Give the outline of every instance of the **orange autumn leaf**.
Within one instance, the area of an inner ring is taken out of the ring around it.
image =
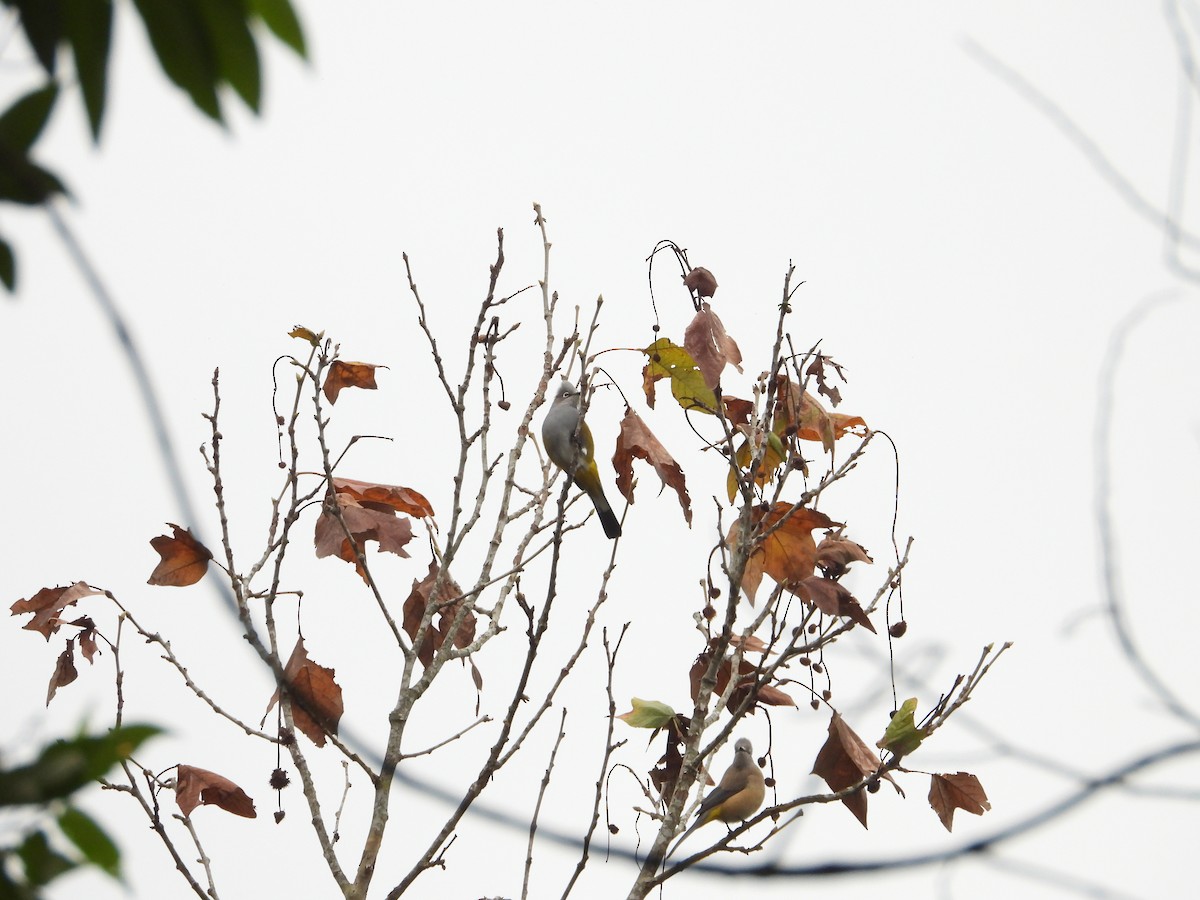
[[[377,389],[375,378],[375,368],[387,368],[376,364],[339,360],[335,360],[331,364],[322,389],[330,405],[335,403],[342,389],[350,387],[371,390]]]
[[[849,727],[838,713],[834,713],[828,728],[828,738],[816,757],[812,773],[823,779],[832,791],[837,792],[857,784],[865,778],[875,773],[879,767],[879,761],[862,739]],[[843,804],[850,810],[865,828],[867,827],[867,793],[861,790],[842,799]]]
[[[727,395],[723,395],[721,399],[726,417],[733,426],[748,426],[750,417],[754,410],[754,405],[751,401]]]
[[[633,503],[633,478],[632,465],[635,458],[649,462],[665,486],[670,487],[676,492],[685,520],[690,526],[692,518],[690,497],[687,491],[685,475],[680,467],[642,420],[631,408],[627,408],[626,414],[622,419],[612,462],[617,473],[617,488],[629,502]]]
[[[981,815],[992,807],[977,777],[969,773],[959,772],[954,774],[935,774],[931,776],[931,784],[928,798],[929,802],[947,831],[951,831],[955,809],[961,809],[975,815]]]
[[[241,788],[229,779],[207,770],[179,763],[177,767],[176,786],[176,801],[182,813],[188,817],[198,805],[214,805],[234,814],[248,818],[256,818],[256,812],[253,801]]]
[[[727,365],[733,365],[740,373],[742,359],[740,351],[735,341],[727,334],[721,321],[706,301],[685,329],[683,345],[701,372],[706,386],[712,391],[718,386],[721,374]]]
[[[284,670],[284,674],[291,701],[293,724],[317,746],[325,746],[327,734],[337,734],[339,723],[344,710],[341,689],[335,680],[335,670],[318,664],[308,657],[303,638],[299,638]],[[275,706],[281,694],[277,688],[268,704],[267,713]]]
[[[162,535],[154,538],[149,542],[162,558],[148,580],[148,584],[162,586],[189,586],[199,581],[207,571],[208,563],[213,557],[211,552],[192,535],[190,531],[172,523],[167,523],[173,530],[173,536]]]
[[[33,613],[32,619],[23,626],[24,630],[39,631],[47,640],[62,626],[61,613],[66,607],[75,604],[84,597],[104,593],[81,581],[68,586],[41,589],[29,599],[20,599],[10,606],[10,615]]]
[[[811,533],[812,529],[834,527],[838,524],[818,510],[802,507],[788,514],[792,507],[788,502],[777,502],[767,514],[756,508],[752,520],[759,525],[760,534],[769,532],[752,551],[747,560],[742,588],[752,603],[763,573],[768,575],[780,585],[792,591],[814,572],[817,558],[816,543]],[[725,542],[731,547],[735,547],[740,538],[739,522],[733,522]]]

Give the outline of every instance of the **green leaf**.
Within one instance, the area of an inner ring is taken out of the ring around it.
[[[6,200],[24,205],[38,205],[55,193],[67,193],[64,185],[54,174],[34,163],[25,156],[14,153],[0,143],[0,200]]]
[[[23,154],[27,152],[41,133],[52,110],[58,94],[58,85],[51,81],[44,87],[29,93],[19,99],[0,115],[0,143],[9,149]]]
[[[91,818],[75,807],[68,807],[58,818],[58,824],[63,833],[79,850],[87,861],[116,879],[120,879],[120,852],[117,846],[102,828]]]
[[[22,28],[39,61],[49,76],[55,74],[57,48],[62,38],[62,20],[60,3],[56,0],[15,0],[14,4],[20,12]]]
[[[65,797],[102,776],[117,763],[126,759],[147,739],[162,732],[157,727],[142,725],[132,725],[114,729],[102,736],[81,735],[69,740],[60,740],[46,747],[33,763],[11,770],[0,770],[0,806],[38,804]]]
[[[302,58],[307,58],[306,46],[301,25],[289,0],[250,0],[251,7],[275,36],[289,46]]]
[[[898,757],[908,755],[918,748],[926,735],[923,729],[919,729],[914,722],[914,715],[918,702],[916,698],[909,698],[893,715],[883,737],[876,743],[879,748],[892,752]]]
[[[106,99],[108,61],[110,52],[113,12],[112,0],[63,0],[63,18],[67,39],[71,44],[74,57],[76,74],[80,85],[94,141],[98,142]]]
[[[616,717],[632,727],[656,729],[663,727],[676,715],[675,711],[668,705],[659,701],[648,701],[633,697],[632,702],[632,710]]]
[[[199,0],[198,6],[208,30],[210,41],[215,50],[219,75],[230,84],[251,110],[257,113],[260,107],[261,95],[261,75],[257,48],[247,20],[248,12],[244,4],[238,0]]]
[[[16,268],[15,257],[11,245],[4,239],[0,237],[0,280],[10,293],[15,291],[16,277]]]
[[[38,894],[23,881],[15,881],[10,877],[8,861],[16,855],[11,848],[0,848],[0,898],[7,900],[38,900]]]
[[[165,74],[177,85],[189,94],[196,106],[215,121],[223,122],[216,90],[219,78],[215,51],[196,0],[133,0],[143,21],[153,49]]]
[[[53,850],[45,834],[41,831],[36,831],[27,836],[25,840],[17,850],[17,854],[23,865],[27,882],[33,886],[45,885],[55,878],[76,867],[76,863]]]

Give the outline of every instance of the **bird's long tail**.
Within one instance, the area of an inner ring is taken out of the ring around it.
[[[622,532],[620,523],[603,494],[599,494],[592,498],[598,515],[608,539],[615,539],[621,536]]]

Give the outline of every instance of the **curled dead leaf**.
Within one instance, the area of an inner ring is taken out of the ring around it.
[[[33,617],[21,628],[39,632],[48,640],[62,626],[61,613],[67,607],[75,604],[84,597],[104,593],[80,580],[72,585],[41,589],[29,599],[20,599],[10,606],[10,615],[33,613]]]
[[[447,576],[437,588],[437,582],[440,569],[435,561],[431,561],[426,578],[414,582],[409,596],[404,602],[402,626],[413,642],[421,664],[428,667],[437,652],[447,640],[451,640],[454,646],[460,649],[469,646],[475,637],[477,622],[474,612],[464,607],[459,618],[462,590],[454,580]],[[431,606],[429,624],[418,640],[422,620]],[[477,684],[481,686],[483,677],[479,674]],[[456,617],[460,622],[455,629]]]
[[[74,663],[73,640],[68,640],[65,648],[60,655],[49,683],[46,701],[47,708],[59,688],[70,684],[79,676]]]
[[[827,615],[848,618],[874,633],[878,633],[866,613],[848,590],[839,583],[819,576],[814,575],[804,579],[794,586],[795,593],[803,600],[815,606]]]
[[[715,390],[726,365],[733,365],[740,373],[742,357],[736,342],[727,334],[721,320],[705,301],[685,330],[683,345],[698,367],[709,390]]]
[[[334,404],[343,388],[357,388],[369,390],[376,390],[375,369],[387,367],[369,363],[340,360],[334,360],[331,364],[322,389],[329,403]]]
[[[327,733],[336,735],[344,709],[341,689],[335,680],[335,670],[318,664],[308,657],[303,638],[299,638],[284,670],[284,674],[291,702],[292,719],[295,726],[317,746],[325,746]],[[277,688],[270,700],[264,718],[279,700],[280,692]]]
[[[188,817],[198,805],[214,805],[234,814],[248,818],[256,818],[256,812],[253,801],[241,788],[229,779],[207,770],[179,763],[176,778],[176,801],[182,813]]]
[[[862,739],[849,727],[838,713],[834,713],[829,725],[827,740],[818,753],[811,772],[823,779],[830,788],[836,792],[855,785],[878,770],[879,761]],[[843,804],[850,810],[865,828],[867,827],[867,795],[863,790],[842,799]]]
[[[209,561],[213,558],[212,553],[192,535],[190,531],[172,523],[167,523],[173,530],[173,536],[162,535],[151,539],[150,543],[161,559],[148,580],[148,584],[162,586],[189,586],[199,581],[206,573]]]
[[[975,815],[981,815],[992,807],[977,777],[969,773],[959,772],[952,774],[935,774],[931,776],[931,784],[928,798],[929,802],[947,831],[952,831],[954,809],[961,809]]]
[[[683,277],[683,283],[689,290],[701,298],[713,296],[718,285],[714,275],[706,267],[695,267]]]
[[[692,517],[690,496],[687,491],[685,475],[680,467],[642,420],[631,408],[627,408],[626,413],[621,422],[612,463],[617,473],[617,487],[624,497],[632,504],[634,482],[632,468],[633,460],[637,458],[649,462],[665,486],[669,486],[676,492],[685,520],[690,526]]]
[[[297,325],[288,333],[290,337],[300,339],[305,341],[316,347],[323,336],[323,332],[319,334],[303,326]]]

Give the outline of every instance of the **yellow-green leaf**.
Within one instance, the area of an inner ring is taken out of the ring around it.
[[[713,414],[718,405],[714,392],[707,387],[701,372],[692,356],[683,348],[674,344],[667,338],[661,338],[643,350],[649,360],[643,371],[644,389],[648,403],[652,408],[654,404],[654,382],[669,377],[673,396],[684,410],[695,410]]]
[[[663,727],[675,716],[674,710],[666,704],[658,701],[648,701],[634,697],[632,701],[632,710],[616,717],[632,727],[656,729]]]
[[[914,715],[918,701],[913,697],[904,702],[892,717],[883,737],[878,741],[876,746],[900,756],[908,755],[919,747],[925,736],[924,730],[917,727],[914,720]]]
[[[313,346],[316,347],[324,334],[317,334],[305,327],[297,325],[289,332],[289,336],[307,341]]]

